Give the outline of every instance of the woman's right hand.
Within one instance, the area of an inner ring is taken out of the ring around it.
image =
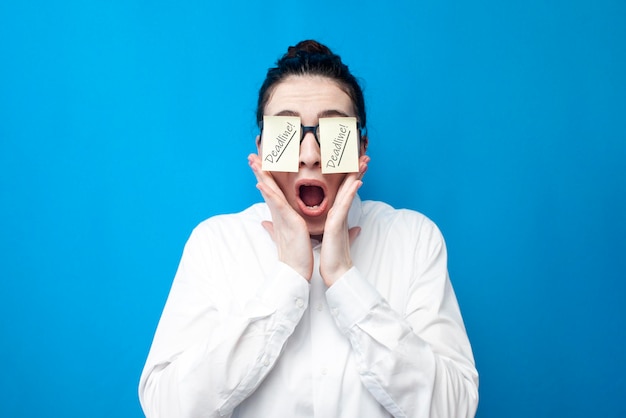
[[[258,154],[250,154],[247,160],[257,180],[257,187],[261,193],[271,212],[272,221],[263,221],[262,224],[271,236],[277,247],[278,259],[291,267],[310,282],[313,271],[313,255],[308,227],[305,221],[291,206],[286,199],[283,193],[274,180],[270,172],[262,170],[262,162]]]

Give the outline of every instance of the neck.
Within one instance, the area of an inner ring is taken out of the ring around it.
[[[316,235],[311,234],[310,237],[312,239],[319,240],[317,241],[322,241],[323,237],[323,233],[321,234],[314,234]]]

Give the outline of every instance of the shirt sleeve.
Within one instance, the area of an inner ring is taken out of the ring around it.
[[[326,291],[326,297],[337,326],[349,338],[362,382],[371,394],[395,417],[474,417],[478,401],[478,378],[470,346],[455,295],[448,276],[445,243],[434,223],[426,232],[428,236],[427,243],[418,245],[413,255],[415,260],[414,273],[409,286],[406,307],[401,313],[393,309],[371,283],[354,267]],[[390,276],[385,282],[394,281]]]
[[[207,268],[213,256],[210,246],[194,232],[186,245],[163,312],[140,380],[139,395],[146,417],[230,417],[234,408],[256,389],[274,365],[285,343],[299,321],[308,305],[309,283],[288,266],[278,262],[274,274],[262,281],[262,286],[250,297],[238,297],[227,277],[213,277],[215,269]]]

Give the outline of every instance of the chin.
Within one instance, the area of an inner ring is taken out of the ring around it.
[[[310,236],[319,236],[323,235],[324,231],[324,224],[325,219],[324,217],[324,221],[320,223],[321,222],[317,222],[311,223],[312,222],[307,222],[307,226]]]

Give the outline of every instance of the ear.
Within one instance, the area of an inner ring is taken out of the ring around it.
[[[360,147],[359,149],[360,155],[365,155],[368,145],[368,136],[362,136],[360,142]]]
[[[262,154],[261,147],[261,136],[259,135],[257,135],[256,138],[257,154],[260,156]]]

